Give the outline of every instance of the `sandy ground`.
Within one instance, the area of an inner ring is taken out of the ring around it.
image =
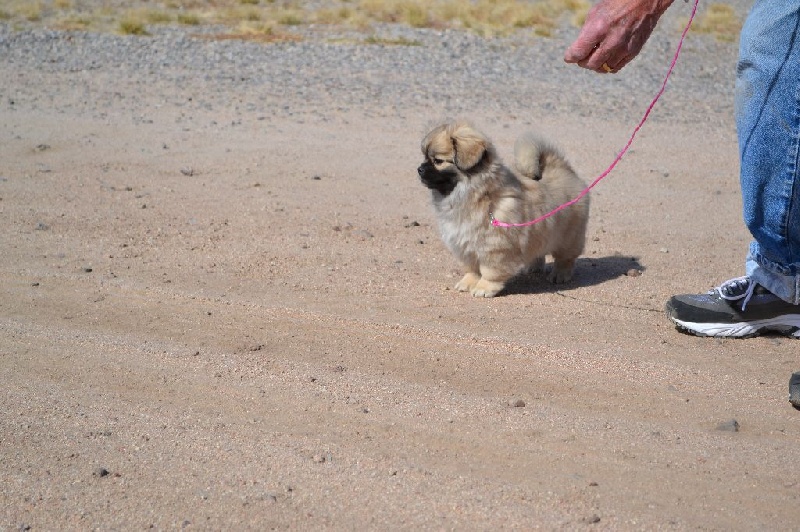
[[[740,273],[748,236],[740,221],[735,137],[731,117],[649,123],[617,170],[594,191],[587,249],[571,284],[556,288],[537,276],[518,280],[499,298],[480,300],[451,290],[461,273],[437,236],[427,190],[418,183],[419,142],[431,118],[426,108],[386,117],[357,112],[259,117],[238,109],[223,120],[217,112],[194,108],[188,127],[180,109],[154,101],[148,116],[94,115],[51,104],[0,101],[0,381],[0,530],[193,528],[202,529],[619,529],[790,530],[800,524],[800,414],[787,403],[788,376],[800,368],[796,343],[775,337],[738,341],[694,338],[677,332],[663,314],[663,303],[674,293],[703,291]],[[542,115],[535,122],[561,145],[581,174],[590,178],[606,168],[634,125],[601,113],[592,116]],[[477,111],[471,115],[508,157],[514,138],[529,126],[517,117]]]

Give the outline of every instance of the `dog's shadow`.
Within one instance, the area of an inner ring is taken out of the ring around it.
[[[623,276],[638,275],[646,270],[640,263],[637,257],[614,255],[605,257],[593,258],[582,257],[577,260],[573,278],[570,282],[562,284],[553,284],[546,279],[546,273],[524,273],[511,280],[499,295],[547,293],[559,292],[584,287],[597,285]],[[547,272],[552,264],[547,264]]]

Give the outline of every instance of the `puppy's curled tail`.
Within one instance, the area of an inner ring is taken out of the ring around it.
[[[543,138],[532,132],[524,134],[517,139],[514,148],[515,166],[519,173],[524,176],[533,180],[541,180],[547,167],[553,165],[567,165],[566,161],[560,151],[553,145]]]

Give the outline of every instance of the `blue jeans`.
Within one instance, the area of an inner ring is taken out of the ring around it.
[[[741,165],[740,175],[744,220],[753,237],[746,263],[746,273],[756,282],[787,302],[800,304],[800,0],[756,0],[742,30],[736,84],[736,119]]]

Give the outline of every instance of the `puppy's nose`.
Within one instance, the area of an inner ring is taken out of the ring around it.
[[[420,177],[421,177],[425,174],[427,166],[429,166],[425,163],[424,163],[420,165],[417,170]]]

